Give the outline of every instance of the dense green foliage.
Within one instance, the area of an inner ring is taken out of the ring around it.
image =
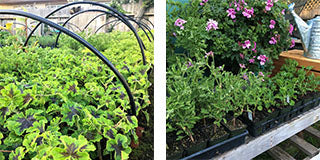
[[[105,157],[115,157],[115,159],[127,159],[132,150],[130,146],[131,141],[137,141],[135,130],[138,126],[137,116],[128,116],[127,112],[130,108],[127,94],[123,86],[110,69],[98,58],[86,48],[66,37],[62,37],[59,49],[33,47],[25,48],[25,51],[15,45],[10,45],[0,48],[0,150],[13,151],[9,153],[0,153],[0,159],[83,159],[98,158],[100,154]],[[152,69],[153,57],[153,43],[148,41],[144,35],[140,34],[146,46],[147,65],[142,65],[142,58],[138,44],[133,34],[125,32],[114,32],[107,34],[94,35],[86,38],[110,60],[126,79],[134,96],[138,114],[149,115],[142,111],[151,104],[147,90],[150,85],[147,72]]]
[[[232,70],[238,71],[241,65],[252,71],[269,71],[272,67],[272,61],[275,57],[277,60],[279,54],[290,46],[291,42],[289,35],[289,22],[285,19],[282,11],[287,8],[286,4],[281,1],[273,2],[273,6],[270,11],[265,10],[267,0],[214,0],[210,0],[205,3],[200,0],[190,0],[189,3],[182,4],[172,0],[168,0],[168,9],[170,12],[167,16],[167,55],[173,55],[176,53],[182,53],[186,55],[190,58],[203,58],[208,52],[212,51],[216,57],[216,61],[223,59],[228,62],[227,66],[232,66]],[[265,55],[268,59],[266,62],[260,63],[259,56]],[[180,18],[185,21],[182,28],[177,22]],[[273,37],[275,44],[269,43]],[[276,24],[270,27],[271,20]],[[218,28],[211,28],[214,24]],[[216,24],[210,23],[216,20]],[[248,10],[253,11],[250,15]],[[245,45],[246,41],[248,42],[246,48]],[[233,14],[228,14],[233,10]]]
[[[214,119],[214,124],[219,126],[222,121],[227,122],[226,118],[228,114],[233,113],[233,118],[236,118],[242,114],[248,112],[253,113],[253,118],[256,112],[261,111],[272,112],[271,107],[282,107],[292,105],[298,100],[298,95],[304,95],[309,91],[315,91],[317,86],[320,85],[320,79],[315,77],[313,74],[308,76],[306,74],[310,71],[310,67],[297,70],[298,63],[295,61],[287,61],[278,74],[272,78],[265,76],[263,72],[259,72],[257,75],[246,70],[242,70],[239,74],[234,74],[228,71],[224,71],[222,66],[219,67],[209,66],[211,72],[209,76],[204,76],[205,71],[203,66],[207,62],[194,62],[190,65],[188,60],[181,58],[177,58],[177,63],[170,66],[167,70],[167,133],[172,132],[176,132],[179,140],[187,135],[192,136],[192,130],[196,123],[204,119]]]

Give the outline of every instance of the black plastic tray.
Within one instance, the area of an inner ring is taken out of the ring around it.
[[[258,125],[249,120],[248,118],[244,116],[240,117],[240,118],[244,123],[248,125],[247,130],[248,130],[250,135],[254,137],[255,137],[259,136],[268,131],[287,121],[288,121],[297,116],[315,107],[316,107],[316,105],[319,100],[319,98],[309,101],[309,102],[302,105],[294,108],[289,112],[281,114],[280,115],[276,117],[266,121]]]
[[[245,132],[236,136],[233,137],[215,145],[209,147],[203,150],[186,157],[181,159],[182,160],[193,160],[210,159],[214,158],[214,157],[232,149],[241,145],[244,144],[245,140],[245,138],[248,134],[248,132],[246,129]]]

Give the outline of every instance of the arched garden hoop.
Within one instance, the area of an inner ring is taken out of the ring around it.
[[[88,9],[90,10],[85,10],[78,12],[70,17],[64,22],[62,26],[64,27],[67,23],[68,25],[68,22],[77,16],[84,13],[89,12],[102,12],[106,14],[111,15],[117,18],[122,22],[125,23],[129,28],[129,25],[118,16],[110,12],[102,10],[96,9]],[[57,46],[61,32],[59,32],[56,39],[55,47],[57,47]],[[147,36],[150,41],[151,41],[148,35],[144,29],[142,27],[142,29]],[[133,29],[132,31],[134,32]]]
[[[78,35],[63,27],[51,21],[33,14],[15,10],[0,10],[0,14],[7,14],[20,16],[27,17],[48,25],[54,28],[59,30],[64,33],[76,40],[82,44],[86,47],[102,60],[113,72],[119,79],[122,84],[124,87],[128,95],[130,103],[131,109],[131,111],[127,114],[132,115],[136,115],[136,109],[134,99],[131,91],[128,84],[123,76],[114,66],[109,60],[94,47],[89,43]]]
[[[139,27],[140,28],[142,29],[148,38],[151,43],[151,40],[148,35],[145,31],[144,28],[147,29],[150,34],[151,34],[153,40],[154,38],[152,32],[150,31],[151,29],[149,26],[142,22],[138,22],[134,19],[129,16],[125,15],[128,19],[136,23]],[[98,18],[102,16],[106,15],[108,14],[103,13],[101,14],[100,14],[95,17],[91,20],[89,22],[83,29],[82,31],[86,30],[91,23]],[[119,18],[118,20],[120,20]]]
[[[132,25],[125,17],[122,13],[111,7],[107,5],[100,3],[89,1],[78,1],[80,2],[75,2],[69,3],[58,8],[53,11],[46,16],[45,18],[48,18],[55,13],[65,8],[73,5],[84,4],[89,4],[102,7],[106,9],[111,11],[116,14],[128,24],[130,29],[134,31],[134,34],[138,41],[140,49],[142,54],[143,64],[146,65],[146,60],[144,52],[145,47],[144,46],[142,41],[136,31]],[[30,33],[25,42],[24,46],[25,46],[29,43],[28,42],[32,35],[35,31],[40,25],[43,22],[39,22],[35,27],[31,33]]]

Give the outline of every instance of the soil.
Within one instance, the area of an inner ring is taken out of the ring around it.
[[[214,133],[214,126],[213,124],[214,120],[212,119],[207,119],[204,121],[202,120],[198,122],[192,130],[194,142],[193,143],[191,139],[188,135],[179,141],[176,141],[177,136],[173,133],[168,133],[167,136],[167,157],[172,155],[180,151],[190,148],[195,145],[203,142],[207,142],[210,138],[213,140],[217,138],[219,138],[223,136],[227,133],[221,125],[221,127],[217,127],[216,133]],[[185,156],[189,156],[187,155],[182,155]]]
[[[235,119],[235,125],[234,125],[232,120],[228,121],[225,125],[230,131],[233,131],[244,128],[245,127],[247,126],[241,122],[243,121],[241,121],[237,119]]]
[[[130,157],[131,160],[150,160],[154,159],[154,85],[153,87],[154,81],[154,76],[153,69],[149,71],[148,70],[149,80],[152,84],[148,89],[148,93],[150,97],[149,98],[151,103],[150,106],[145,108],[149,115],[149,123],[147,123],[147,120],[144,114],[141,111],[140,113],[137,118],[138,118],[138,125],[140,129],[137,130],[137,134],[139,138],[139,144],[131,144],[131,147],[133,147],[133,149],[129,157]]]

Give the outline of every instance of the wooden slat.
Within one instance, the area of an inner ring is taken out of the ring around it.
[[[280,57],[292,59],[296,60],[299,64],[299,66],[313,66],[313,68],[312,70],[316,71],[320,71],[320,60],[313,59],[307,58],[303,56],[304,52],[303,50],[289,50],[291,51],[286,51],[281,53],[280,56]]]
[[[320,139],[320,131],[312,127],[309,127],[304,130],[304,131],[308,133],[314,137],[318,139]]]
[[[276,146],[274,147],[269,150],[268,151],[267,153],[276,160],[295,160],[292,156],[280,148],[281,147]]]
[[[303,130],[307,127],[319,121],[320,115],[320,106],[319,106],[297,117],[290,121],[285,123],[258,137],[249,140],[244,144],[238,147],[219,156],[211,158],[217,160],[234,160],[251,159],[257,156],[275,146],[294,135]]]
[[[289,138],[289,140],[294,144],[301,150],[309,156],[312,157],[318,153],[319,153],[318,149],[314,146],[309,143],[303,139],[295,135]]]

